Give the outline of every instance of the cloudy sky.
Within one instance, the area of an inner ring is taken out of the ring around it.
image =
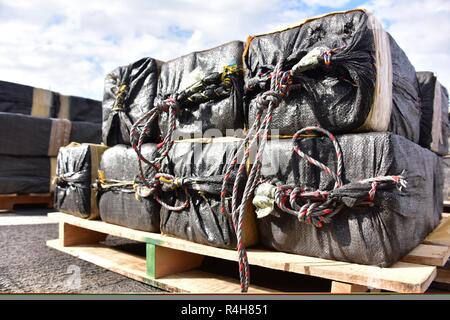
[[[372,10],[405,51],[417,70],[430,70],[436,72],[445,86],[450,88],[450,0],[367,0],[363,1],[351,0],[259,0],[223,0],[219,1],[191,0],[186,1],[172,0],[116,0],[79,0],[75,1],[51,0],[0,0],[0,80],[17,82],[53,90],[66,94],[101,99],[104,75],[117,66],[127,64],[147,55],[161,60],[168,60],[187,53],[212,47],[236,39],[245,40],[249,34],[258,34],[291,24],[304,18],[331,11],[349,9],[361,6]]]

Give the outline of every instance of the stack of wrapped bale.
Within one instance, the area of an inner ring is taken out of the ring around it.
[[[137,194],[137,187],[141,185],[137,177],[140,172],[135,152],[131,146],[130,133],[137,121],[153,109],[159,72],[161,63],[155,59],[147,57],[127,65],[116,68],[106,76],[103,103],[103,143],[110,147],[103,154],[100,164],[97,184],[99,213],[103,221],[143,231],[159,232],[159,204],[149,196],[141,196]],[[153,123],[148,130],[146,135],[142,142],[142,156],[152,158],[156,149],[156,143],[160,141],[157,123]],[[142,170],[148,172],[152,167],[146,164]]]
[[[415,70],[402,50],[371,14],[357,9],[346,12],[334,13],[310,19],[281,31],[249,37],[244,55],[245,77],[245,94],[248,102],[249,124],[262,138],[244,192],[244,201],[250,191],[254,196],[253,202],[256,207],[260,240],[266,247],[281,251],[323,258],[371,265],[388,266],[396,262],[419,244],[438,224],[442,208],[442,160],[434,153],[418,145],[420,139],[421,107],[420,92]],[[248,278],[241,272],[243,291],[248,285]],[[244,252],[241,256],[242,270],[247,269]],[[240,210],[239,215],[245,215],[245,210]]]
[[[67,145],[70,141],[99,143],[101,138],[101,127],[99,123],[101,119],[101,102],[78,97],[68,96],[45,90],[8,82],[0,81],[0,165],[2,169],[0,173],[0,194],[8,194],[47,193],[53,189],[51,178],[55,171],[57,154],[60,147]]]
[[[449,98],[447,89],[440,83],[433,72],[418,72],[417,77],[419,82],[422,112],[420,132],[420,145],[431,150],[439,155],[443,157],[443,174],[445,179],[443,193],[444,200],[448,201],[450,194],[450,155],[448,155],[449,135],[449,113],[448,109],[449,103]]]
[[[167,122],[175,124],[173,136],[176,141],[168,154],[167,161],[160,174],[162,207],[161,212],[161,232],[167,234],[195,242],[223,248],[236,248],[237,242],[235,230],[230,212],[231,204],[231,195],[225,199],[225,210],[221,210],[220,194],[225,174],[241,143],[245,120],[245,112],[243,106],[243,83],[242,64],[243,42],[235,41],[204,51],[192,53],[170,61],[162,65],[158,86],[158,99],[165,100],[172,98],[176,101],[176,110],[173,123],[170,119],[170,113],[163,113],[159,119],[160,130],[164,136],[167,132]],[[257,231],[254,217],[250,211],[246,218],[244,241],[247,246],[257,242]],[[194,139],[200,136],[204,138]]]

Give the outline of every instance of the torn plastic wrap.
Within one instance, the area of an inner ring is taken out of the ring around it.
[[[112,146],[119,144],[125,144],[130,145],[130,131],[133,124],[153,107],[153,104],[156,93],[160,62],[150,58],[144,58],[126,66],[122,66],[117,68],[108,74],[105,79],[105,85],[103,101],[103,143]],[[147,136],[146,142],[157,142],[159,135],[158,124],[154,123]]]
[[[161,232],[194,242],[222,248],[236,248],[236,235],[230,214],[231,202],[231,197],[226,199],[228,212],[222,213],[220,209],[220,194],[225,172],[242,141],[226,142],[222,139],[221,142],[204,143],[188,142],[180,142],[176,143],[169,154],[167,167],[163,171],[175,177],[181,183],[172,191],[164,192],[162,198],[168,205],[178,207],[183,205],[188,200],[187,208],[177,211],[170,210],[162,206],[161,211]],[[246,245],[253,245],[257,240],[257,234],[254,213],[249,209],[245,222],[244,236]]]
[[[442,190],[443,186],[442,159],[433,153],[400,136],[389,133],[367,133],[337,136],[337,141],[341,148],[343,164],[342,178],[344,185],[340,190],[332,191],[335,181],[330,175],[293,153],[292,140],[270,141],[266,147],[263,160],[262,175],[270,185],[281,184],[301,187],[305,190],[331,191],[330,199],[334,197],[343,208],[320,228],[308,223],[299,221],[298,217],[280,210],[273,198],[273,190],[256,189],[255,194],[256,204],[265,210],[257,212],[261,218],[258,222],[261,242],[267,247],[282,251],[327,259],[387,267],[396,262],[413,249],[436,227],[439,222],[442,210]],[[322,137],[298,140],[297,146],[306,154],[321,162],[336,173],[336,153],[330,140]],[[380,184],[373,195],[372,206],[360,198],[370,199],[370,183],[361,184],[357,183],[364,179],[402,174],[408,185],[400,191],[398,186]],[[298,206],[302,206],[303,202],[299,199]]]
[[[419,82],[422,112],[420,131],[420,145],[442,155],[448,154],[448,128],[449,124],[448,117],[448,102],[449,104],[447,88],[443,87],[432,72],[418,72],[417,77]]]
[[[199,137],[206,132],[211,136],[235,135],[234,130],[244,128],[244,114],[242,98],[243,92],[242,57],[243,43],[239,41],[234,41],[215,48],[199,52],[195,52],[162,64],[160,77],[158,83],[158,99],[163,100],[171,97],[177,100],[180,108],[177,112],[175,138],[182,137],[186,138]],[[159,120],[159,124],[162,135],[166,134],[167,130],[168,114],[164,111]]]
[[[56,158],[42,157],[26,157],[16,156],[0,155],[0,194],[16,193],[20,194],[27,193],[48,193],[51,189],[51,178],[56,167]]]
[[[68,146],[60,148],[57,160],[56,176],[54,180],[55,186],[55,208],[63,212],[87,219],[95,219],[99,217],[99,213],[96,196],[96,192],[93,188],[93,184],[96,182],[101,156],[107,147],[103,145],[70,143]]]
[[[253,123],[257,112],[256,99],[259,93],[269,90],[270,74],[278,63],[282,62],[282,71],[292,70],[293,77],[287,95],[274,113],[271,129],[278,129],[281,135],[291,135],[303,127],[318,125],[335,133],[345,133],[357,131],[390,131],[406,137],[415,142],[419,142],[420,104],[418,93],[418,86],[414,68],[390,35],[385,32],[374,17],[362,10],[353,10],[348,12],[327,14],[321,17],[309,19],[298,25],[282,31],[250,37],[244,54],[246,95],[249,105],[249,125]]]
[[[102,115],[101,101],[75,96],[68,96],[47,90],[10,82],[0,81],[0,112],[4,112],[21,114],[47,118],[56,118],[67,119],[73,121],[81,121],[86,122],[101,123]]]
[[[139,172],[138,163],[135,152],[132,148],[125,145],[117,145],[110,148],[103,154],[100,167],[102,177],[99,182],[100,194],[99,203],[100,215],[103,221],[114,224],[138,230],[153,232],[159,232],[160,216],[160,206],[152,197],[136,196],[135,190],[136,184],[135,179]],[[156,144],[143,144],[142,153],[147,158],[151,159],[156,149]]]
[[[0,113],[0,154],[28,156],[57,156],[59,148],[69,144],[69,142],[90,143],[97,144],[101,142],[101,125],[87,122],[71,122],[65,119],[47,119],[18,114],[4,113]]]

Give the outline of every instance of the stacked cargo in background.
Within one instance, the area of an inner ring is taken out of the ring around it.
[[[292,80],[287,94],[273,113],[271,128],[281,135],[293,135],[301,129],[305,129],[294,139],[269,141],[262,160],[261,179],[264,183],[259,185],[255,192],[260,238],[263,245],[276,250],[336,260],[385,266],[393,264],[418,245],[438,224],[442,207],[442,159],[434,153],[419,146],[421,122],[430,121],[421,117],[422,110],[419,86],[414,68],[390,35],[386,33],[372,15],[362,10],[334,13],[306,20],[300,24],[278,32],[249,37],[244,57],[246,72],[246,95],[249,101],[249,126],[255,121],[261,94],[269,89],[272,73],[291,70]]]
[[[422,110],[420,144],[424,147],[429,149],[443,157],[443,175],[445,180],[443,194],[444,201],[448,201],[450,196],[450,169],[449,140],[449,98],[447,89],[441,84],[433,72],[418,72],[417,77],[419,82]]]
[[[56,167],[56,158],[59,148],[68,144],[72,141],[83,143],[101,143],[101,103],[94,100],[72,96],[65,96],[55,92],[14,83],[0,81],[0,165],[2,169],[0,173],[0,194],[14,194],[47,193],[53,190],[52,180]]]

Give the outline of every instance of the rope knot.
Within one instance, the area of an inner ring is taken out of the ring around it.
[[[282,96],[281,94],[274,91],[267,91],[257,96],[256,101],[257,107],[261,110],[269,109],[268,108],[271,103],[273,108],[274,108],[278,107],[282,100]]]
[[[112,110],[117,112],[120,111],[124,111],[124,102],[127,91],[128,88],[126,84],[121,84],[116,94],[116,99],[113,106]]]
[[[177,101],[173,97],[169,97],[169,98],[163,100],[159,98],[157,98],[154,104],[154,108],[159,112],[168,112],[169,110],[170,109],[177,110],[179,109],[179,105]]]

